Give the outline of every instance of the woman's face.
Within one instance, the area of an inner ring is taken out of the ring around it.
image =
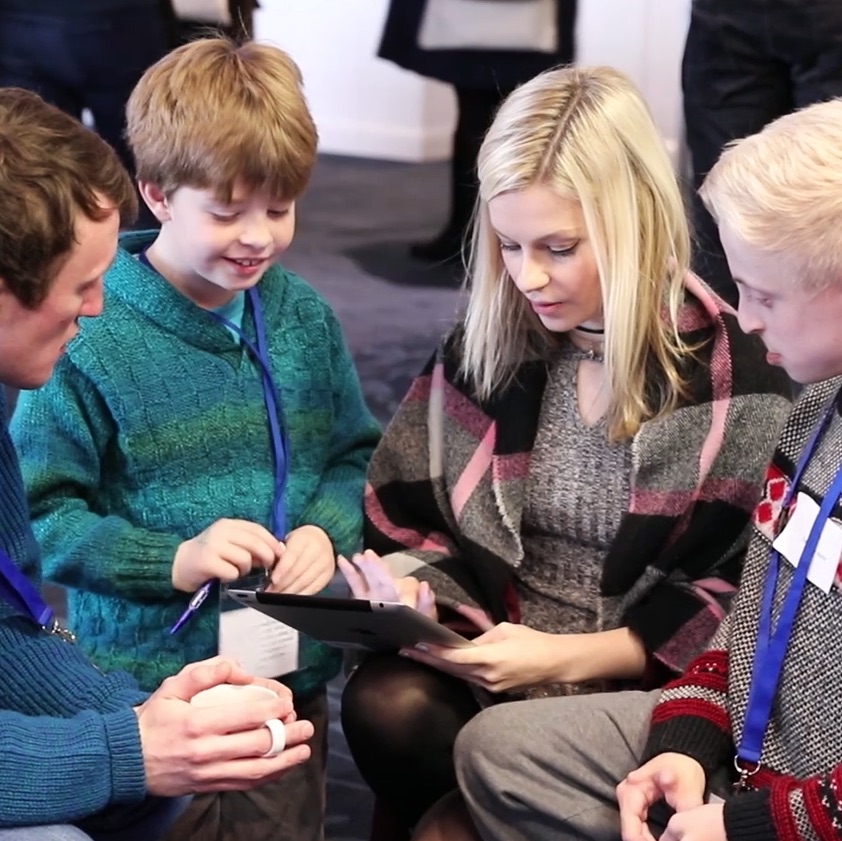
[[[561,197],[549,187],[537,183],[522,190],[500,194],[487,202],[491,225],[499,241],[502,257],[508,273],[518,289],[525,297],[545,327],[552,332],[565,332],[580,326],[599,328],[603,326],[602,296],[598,269],[579,202]]]

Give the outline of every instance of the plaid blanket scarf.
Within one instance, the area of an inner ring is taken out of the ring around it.
[[[644,423],[632,441],[631,501],[604,561],[600,597],[606,601],[604,615],[614,615],[641,638],[654,664],[678,674],[706,645],[726,612],[740,575],[749,532],[750,515],[759,498],[764,471],[790,407],[791,385],[782,370],[768,367],[761,341],[740,331],[734,312],[696,278],[690,275],[678,327],[687,343],[702,346],[686,364],[689,393],[670,416]],[[520,532],[531,456],[548,369],[545,362],[524,363],[512,385],[485,402],[478,399],[459,373],[459,328],[445,340],[410,388],[370,462],[365,499],[365,545],[383,556],[396,576],[411,575],[429,582],[445,615],[467,617],[482,609],[493,621],[519,622],[520,615],[514,580],[524,555]]]

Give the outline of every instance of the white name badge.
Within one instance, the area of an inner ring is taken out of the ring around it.
[[[795,509],[780,535],[773,541],[773,547],[794,567],[798,566],[811,529],[820,511],[820,507],[811,497],[804,493],[798,493]],[[810,581],[824,592],[829,593],[833,584],[842,553],[842,528],[836,521],[828,520],[824,526],[807,576]]]
[[[296,671],[298,667],[299,641],[297,630],[253,609],[243,608],[220,613],[219,653],[240,663],[244,670],[255,676],[273,678]]]

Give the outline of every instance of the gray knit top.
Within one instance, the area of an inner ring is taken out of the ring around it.
[[[532,458],[522,525],[525,557],[515,576],[524,625],[550,633],[586,633],[615,627],[613,620],[602,621],[600,585],[603,561],[629,505],[632,459],[630,442],[609,443],[606,417],[589,427],[582,419],[577,401],[577,373],[581,354],[567,347],[550,368]]]

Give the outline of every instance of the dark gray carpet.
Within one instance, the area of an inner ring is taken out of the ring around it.
[[[410,242],[432,237],[443,223],[446,213],[447,165],[407,165],[330,157],[320,158],[309,190],[298,206],[298,227],[295,241],[283,262],[318,288],[335,307],[358,367],[363,389],[371,408],[381,422],[387,423],[415,373],[419,371],[458,312],[460,272],[451,266],[427,266],[410,260],[405,246]],[[338,711],[343,679],[337,678],[328,689],[332,717],[328,771],[326,837],[329,841],[365,841],[369,836],[372,796],[356,771],[340,728]],[[49,587],[50,598],[60,609],[64,600],[59,588]]]

